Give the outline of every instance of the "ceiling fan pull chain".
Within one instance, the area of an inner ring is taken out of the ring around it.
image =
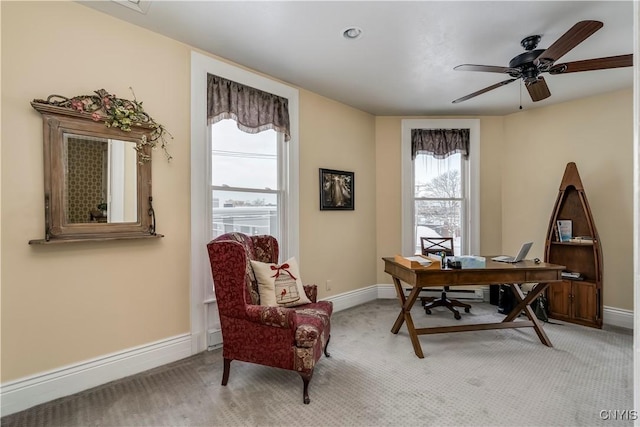
[[[522,80],[520,80],[519,93],[520,100],[520,104],[519,109],[522,110]]]

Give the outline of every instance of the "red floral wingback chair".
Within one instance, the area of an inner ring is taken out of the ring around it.
[[[296,371],[303,378],[303,402],[309,404],[308,387],[316,364],[323,352],[328,357],[327,347],[330,337],[330,319],[333,307],[330,301],[317,301],[317,285],[305,285],[304,290],[311,303],[292,307],[260,306],[258,289],[251,265],[250,260],[277,264],[279,251],[277,240],[271,236],[250,236],[240,233],[228,233],[214,239],[207,244],[222,331],[224,367],[222,385],[227,385],[231,361],[236,360]]]

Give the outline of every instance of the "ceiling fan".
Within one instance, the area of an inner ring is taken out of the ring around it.
[[[544,78],[541,74],[547,72],[552,75],[633,66],[633,54],[606,57],[556,64],[555,62],[579,44],[603,27],[603,23],[599,21],[588,20],[578,22],[547,49],[536,49],[541,38],[540,34],[526,37],[521,41],[521,45],[526,51],[510,60],[508,67],[467,64],[456,66],[453,70],[490,72],[508,74],[511,78],[495,84],[452,101],[454,105],[522,78],[532,100],[536,102],[548,98],[551,94]]]

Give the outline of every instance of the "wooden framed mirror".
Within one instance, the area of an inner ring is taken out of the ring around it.
[[[107,125],[108,117],[60,106],[41,100],[34,100],[31,104],[43,117],[45,239],[30,240],[29,244],[39,244],[164,237],[155,231],[155,216],[152,204],[151,145],[144,142],[151,140],[153,131],[158,127],[153,124],[137,123],[126,130]]]

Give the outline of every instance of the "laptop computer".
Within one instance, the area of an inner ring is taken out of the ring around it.
[[[521,261],[525,258],[534,242],[525,242],[522,246],[516,257],[502,255],[502,256],[493,257],[492,260],[494,261],[511,263],[515,263]]]

